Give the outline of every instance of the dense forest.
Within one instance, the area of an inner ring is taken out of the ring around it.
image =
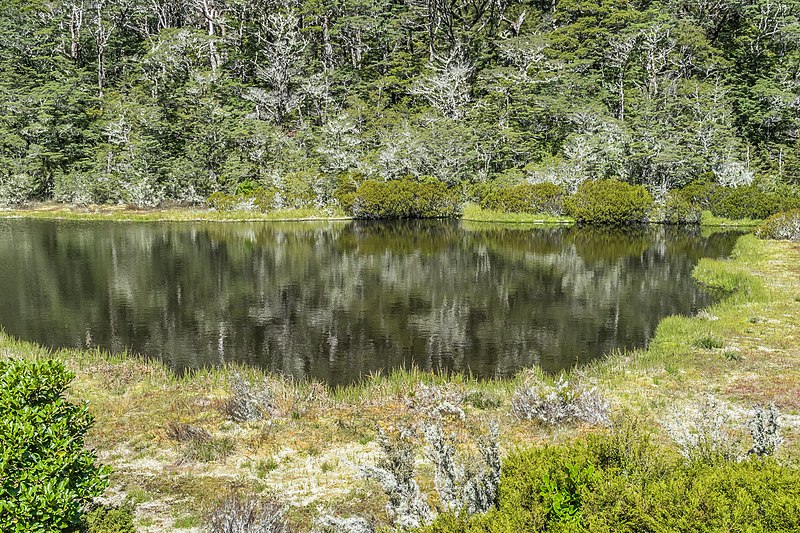
[[[439,181],[463,195],[479,183],[553,182],[571,193],[584,181],[610,178],[645,186],[656,199],[699,178],[728,187],[754,184],[762,190],[780,193],[800,185],[800,0],[523,0],[0,0],[0,203],[17,204],[35,199],[74,203],[122,203],[148,208],[162,203],[199,204],[215,192],[233,194],[258,188],[275,191],[275,207],[336,205],[337,190],[350,190],[365,179]]]

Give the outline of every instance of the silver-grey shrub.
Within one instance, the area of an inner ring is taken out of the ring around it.
[[[260,383],[252,384],[237,374],[231,376],[230,385],[231,394],[223,404],[223,412],[232,420],[238,422],[245,422],[260,419],[274,410],[274,399],[266,378]]]
[[[287,508],[272,500],[261,500],[252,496],[244,496],[237,494],[232,494],[209,514],[206,530],[210,533],[291,533],[292,530],[285,518]]]
[[[768,408],[756,407],[753,416],[749,422],[749,427],[753,443],[753,446],[749,453],[761,457],[774,455],[774,454],[783,441],[780,432],[780,412],[773,403]]]
[[[391,439],[383,430],[379,429],[378,442],[383,452],[383,456],[376,466],[362,466],[361,471],[363,476],[380,484],[389,499],[387,506],[387,513],[397,527],[404,529],[414,529],[428,524],[433,520],[434,515],[427,501],[414,478],[415,471],[413,446],[408,432],[401,432],[399,438]]]
[[[731,416],[728,409],[712,395],[706,393],[698,404],[688,406],[682,410],[675,410],[663,425],[670,437],[676,444],[681,455],[690,462],[699,462],[712,463],[722,460],[732,460],[738,458],[737,445],[729,425]]]
[[[536,420],[548,425],[555,425],[576,422],[585,422],[590,424],[606,426],[610,425],[610,409],[608,400],[595,388],[587,388],[576,380],[571,381],[562,376],[554,385],[550,385],[540,378],[526,383],[518,388],[512,401],[511,413],[520,420]]]

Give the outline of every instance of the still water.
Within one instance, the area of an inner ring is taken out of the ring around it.
[[[645,346],[662,316],[691,313],[709,304],[713,299],[693,282],[690,272],[700,258],[728,256],[738,235],[729,232],[704,236],[698,231],[663,228],[620,230],[502,227],[443,221],[255,223],[133,223],[0,220],[0,325],[9,335],[55,347],[96,347],[160,357],[177,371],[235,361],[302,378],[314,378],[334,385],[353,382],[370,373],[412,366],[442,372],[467,372],[479,377],[508,376],[526,366],[539,365],[550,372],[587,362],[613,350]]]

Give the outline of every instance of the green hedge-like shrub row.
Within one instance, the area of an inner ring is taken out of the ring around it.
[[[653,198],[644,187],[613,180],[599,180],[582,183],[574,195],[566,200],[565,205],[568,214],[575,218],[579,223],[598,224],[613,224],[617,225],[646,222],[653,205]]]
[[[266,212],[275,209],[275,199],[277,191],[273,190],[266,190],[261,188],[245,193],[240,193],[233,195],[220,192],[216,192],[210,195],[207,201],[208,206],[218,211],[247,210],[257,210],[262,212]]]
[[[396,180],[387,182],[367,181],[361,184],[351,198],[350,211],[355,218],[370,219],[417,218],[429,218],[452,217],[459,215],[459,201],[455,194],[442,183],[438,182],[419,182],[408,180]]]
[[[85,505],[104,491],[108,483],[108,468],[96,466],[94,454],[84,448],[84,436],[93,422],[86,405],[75,405],[66,400],[64,394],[73,377],[59,361],[42,362],[9,360],[0,362],[0,532],[52,531],[77,530],[80,526]]]
[[[767,239],[800,241],[800,209],[793,210],[773,215],[763,222],[756,232],[758,238]]]
[[[436,533],[544,531],[553,532],[579,531],[632,533],[645,532],[800,531],[800,470],[783,466],[771,459],[751,459],[740,462],[687,463],[672,450],[652,445],[646,437],[614,434],[607,436],[597,436],[566,446],[548,446],[514,453],[504,461],[497,508],[484,515],[470,518],[442,515],[427,531]]]
[[[480,201],[480,208],[513,213],[530,213],[537,214],[541,213],[555,215],[563,214],[563,207],[564,191],[555,184],[547,183],[537,184],[520,184],[507,187],[495,188],[484,194]]]
[[[691,183],[679,191],[678,195],[690,203],[704,209],[709,209],[715,216],[733,219],[765,219],[779,212],[800,208],[800,197],[791,194],[783,194],[772,192],[765,192],[755,185],[734,188],[722,187],[712,182],[704,180],[700,180]]]

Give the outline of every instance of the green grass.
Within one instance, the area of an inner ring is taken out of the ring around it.
[[[483,209],[477,205],[469,203],[463,207],[462,220],[473,222],[492,222],[522,224],[553,224],[570,225],[575,223],[574,219],[564,216],[556,216],[544,214],[510,213],[499,211]]]
[[[739,228],[748,229],[757,227],[763,220],[751,219],[742,219],[734,220],[722,217],[714,216],[710,211],[706,210],[702,212],[700,224],[703,226],[715,226],[731,228]]]

